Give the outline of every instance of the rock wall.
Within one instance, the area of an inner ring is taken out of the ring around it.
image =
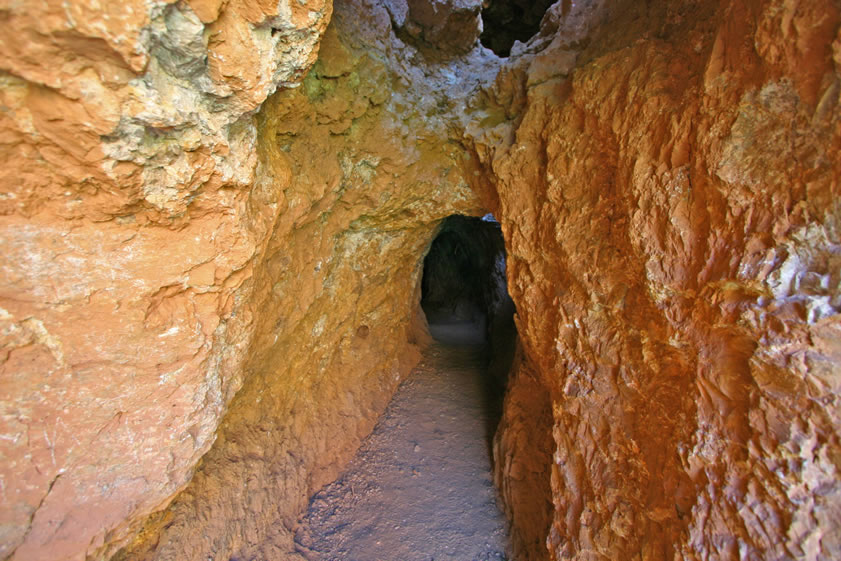
[[[496,129],[473,129],[487,182],[481,188],[495,193],[508,248],[509,287],[515,301],[527,365],[536,376],[514,376],[498,451],[497,475],[526,545],[543,505],[520,500],[541,472],[541,456],[516,436],[533,434],[533,421],[519,406],[536,392],[534,378],[551,396],[553,447],[550,464],[553,510],[547,557],[554,559],[833,559],[841,549],[841,456],[839,452],[841,359],[841,244],[839,193],[841,125],[841,40],[837,2],[725,1],[608,6],[584,43],[569,40],[563,25],[576,14],[544,19],[543,33],[509,60],[491,93]]]
[[[330,18],[330,2],[289,3],[155,2],[77,2],[3,3],[0,12],[0,239],[3,255],[0,276],[0,495],[0,558],[31,561],[85,558],[131,534],[130,524],[163,505],[187,483],[199,458],[209,449],[228,402],[242,384],[244,363],[254,328],[254,270],[264,257],[279,205],[263,182],[257,184],[257,130],[251,114],[278,85],[297,83],[315,60],[317,43]]]

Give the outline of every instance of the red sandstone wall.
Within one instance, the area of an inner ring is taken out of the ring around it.
[[[587,47],[566,43],[562,25],[547,51],[514,58],[498,80],[494,98],[516,121],[502,124],[478,146],[496,196],[508,247],[510,285],[527,359],[552,399],[554,446],[551,483],[554,512],[548,547],[551,559],[835,559],[841,551],[841,459],[839,393],[841,385],[841,208],[838,197],[841,174],[841,36],[838,3],[821,0],[797,2],[768,1],[616,6],[605,27],[593,32]],[[508,463],[540,464],[524,447],[507,446]],[[535,391],[527,379],[516,378],[510,402]]]

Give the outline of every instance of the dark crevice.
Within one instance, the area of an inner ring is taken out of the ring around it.
[[[481,44],[503,58],[508,56],[515,41],[526,42],[539,31],[542,18],[549,7],[554,4],[554,0],[490,0],[482,12],[483,30],[480,36]]]
[[[455,215],[445,219],[425,258],[422,282],[421,305],[430,323],[475,321],[483,321],[493,314],[507,296],[507,288],[504,275],[505,259],[504,245],[499,225],[489,214],[485,219]]]

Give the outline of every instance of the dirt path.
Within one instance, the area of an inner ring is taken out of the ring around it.
[[[433,325],[433,334],[442,341],[428,351],[423,361],[398,391],[370,437],[366,440],[342,477],[326,487],[313,498],[296,537],[302,553],[314,561],[480,561],[503,560],[507,539],[505,519],[496,506],[488,449],[489,402],[482,380],[482,358],[477,331],[468,324]]]

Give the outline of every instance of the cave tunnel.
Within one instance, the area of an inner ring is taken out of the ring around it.
[[[504,393],[516,343],[513,303],[507,291],[504,243],[500,224],[489,214],[481,218],[453,215],[443,220],[424,258],[419,301],[434,341],[425,349],[422,361],[398,389],[374,429],[340,478],[324,487],[311,500],[299,526],[295,542],[302,551],[317,551],[324,556],[317,559],[506,559],[510,546],[506,519],[496,502],[497,492],[493,482],[494,439],[502,418]]]
[[[451,341],[466,333],[485,345],[488,372],[494,394],[504,391],[506,377],[512,361],[516,339],[516,330],[514,326],[514,304],[508,293],[505,266],[506,261],[504,243],[500,225],[490,213],[481,218],[454,215],[445,219],[425,258],[421,286],[421,306],[427,319],[432,336],[439,341]]]
[[[545,13],[556,0],[489,0],[482,11],[483,30],[480,36],[480,43],[500,56],[508,57],[515,41],[526,42],[539,31],[542,19]],[[566,9],[568,0],[564,0],[564,6]]]

